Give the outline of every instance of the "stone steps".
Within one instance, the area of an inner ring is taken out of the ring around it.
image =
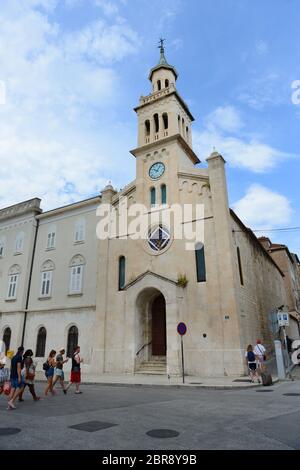
[[[139,369],[134,373],[138,374],[157,375],[165,375],[166,373],[166,361],[151,361],[147,362],[141,363]]]

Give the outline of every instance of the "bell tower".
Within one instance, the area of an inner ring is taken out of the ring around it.
[[[159,44],[160,56],[158,64],[151,69],[148,78],[153,88],[149,95],[140,97],[138,106],[134,108],[138,118],[138,147],[130,152],[137,158],[136,179],[137,201],[147,205],[171,203],[176,202],[176,186],[178,182],[177,174],[180,169],[190,170],[199,160],[192,149],[192,123],[194,119],[187,105],[177,91],[176,84],[178,73],[174,66],[170,65],[165,57],[164,39],[160,39]]]

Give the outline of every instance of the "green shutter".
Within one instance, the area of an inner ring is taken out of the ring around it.
[[[204,247],[199,248],[201,249],[197,249],[195,250],[196,260],[197,282],[204,282],[206,281],[206,277],[205,260]]]
[[[167,193],[166,186],[164,183],[161,187],[161,202],[162,204],[166,204],[167,200]]]
[[[155,205],[156,203],[156,191],[154,187],[153,186],[150,190],[150,199],[151,205]]]

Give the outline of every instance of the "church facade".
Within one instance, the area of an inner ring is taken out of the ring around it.
[[[259,337],[272,349],[272,339],[268,317],[286,302],[283,273],[255,236],[229,208],[224,159],[216,150],[206,159],[207,167],[199,167],[200,162],[192,147],[192,114],[176,88],[177,70],[166,61],[162,44],[159,63],[150,70],[151,94],[141,97],[136,109],[138,124],[138,145],[130,152],[136,161],[136,178],[118,193],[109,183],[99,196],[43,213],[37,198],[0,210],[0,334],[12,350],[22,343],[33,350],[42,363],[49,350],[64,346],[70,352],[76,343],[80,344],[84,360],[83,373],[96,375],[106,373],[118,374],[157,373],[175,376],[181,374],[181,340],[176,328],[179,322],[185,322],[187,329],[184,340],[186,374],[201,376],[243,375],[244,371],[244,350]],[[105,237],[99,228],[105,210],[109,213]],[[181,232],[196,234],[193,239],[178,235],[178,226],[191,228]],[[149,221],[142,229],[136,221],[137,212]],[[175,228],[177,214],[166,219],[165,214],[174,214],[175,207],[183,216]]]

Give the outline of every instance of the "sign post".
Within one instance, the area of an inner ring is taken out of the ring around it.
[[[178,333],[181,337],[181,349],[182,367],[182,373],[183,383],[185,383],[185,377],[184,364],[184,360],[183,341],[183,336],[186,334],[187,328],[185,324],[186,323],[180,322],[177,326],[177,331]]]

